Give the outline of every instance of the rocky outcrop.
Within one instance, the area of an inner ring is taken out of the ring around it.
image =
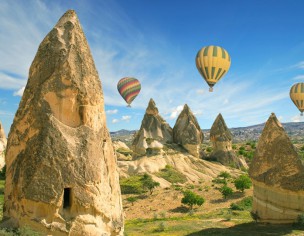
[[[173,142],[177,144],[181,145],[191,154],[196,157],[199,157],[200,153],[200,146],[203,141],[204,136],[202,131],[198,123],[196,118],[190,109],[187,104],[185,104],[183,109],[179,116],[178,117],[173,129]]]
[[[5,134],[4,129],[0,121],[0,170],[4,167],[5,163],[5,151],[7,143],[7,140]]]
[[[249,173],[253,183],[253,212],[256,214],[259,221],[271,223],[294,223],[299,215],[304,213],[304,167],[294,147],[274,113],[272,113],[265,125],[261,136],[258,143],[254,157],[250,166]]]
[[[111,140],[107,129],[102,88],[89,47],[75,12],[69,9],[61,18],[56,25],[44,39],[40,45],[29,72],[29,78],[11,129],[9,134],[6,159],[7,168],[6,175],[4,217],[2,226],[9,227],[26,225],[40,232],[44,235],[102,235],[106,236],[123,235],[123,221],[122,206],[117,165]]]
[[[232,166],[238,168],[248,168],[248,166],[246,162],[243,157],[240,157],[236,156],[236,155],[232,149],[232,135],[225,122],[221,114],[219,114],[213,124],[210,131],[210,140],[212,143],[213,147],[213,151],[210,155],[209,159],[217,161],[227,166]]]
[[[132,149],[136,155],[155,154],[161,152],[163,147],[163,144],[168,143],[172,143],[172,129],[166,121],[160,116],[157,108],[152,98],[150,100],[139,131],[135,135],[134,139],[132,143]]]
[[[117,159],[119,161],[132,160],[132,151],[124,142],[117,140],[115,141],[113,141],[113,146],[116,153]]]

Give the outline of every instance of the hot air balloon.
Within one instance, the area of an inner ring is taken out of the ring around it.
[[[117,88],[120,94],[126,102],[128,104],[127,107],[131,107],[131,105],[130,105],[139,93],[141,89],[141,85],[139,81],[135,78],[129,77],[125,77],[120,80],[117,85]]]
[[[293,102],[299,110],[301,112],[301,116],[303,116],[304,106],[304,83],[297,83],[293,85],[290,90],[290,97]]]
[[[231,59],[228,53],[224,48],[217,46],[206,46],[201,49],[197,54],[196,59],[196,65],[198,70],[205,80],[210,87],[209,90],[211,93],[213,90],[213,86],[226,74],[230,67],[231,61]]]

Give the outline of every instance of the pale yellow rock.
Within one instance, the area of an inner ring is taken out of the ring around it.
[[[160,116],[157,108],[152,98],[150,100],[139,131],[136,133],[131,147],[134,153],[134,156],[141,156],[147,154],[158,154],[162,152],[163,144],[172,143],[172,129],[166,121]]]
[[[118,140],[117,141],[113,141],[113,146],[116,153],[117,159],[118,160],[124,161],[125,160],[132,160],[132,153],[131,149],[123,142]],[[129,154],[124,154],[127,153]]]
[[[272,113],[265,125],[261,136],[259,140],[253,160],[250,166],[249,173],[252,179],[254,190],[253,195],[253,207],[252,211],[257,215],[259,221],[271,223],[292,223],[296,221],[298,216],[299,215],[304,213],[304,167],[294,147],[279,121],[277,120],[276,115]]]
[[[231,166],[233,166],[237,168],[243,168],[248,169],[248,166],[246,162],[243,157],[239,156],[239,157],[236,155],[232,149],[232,135],[225,122],[221,114],[219,114],[215,120],[211,128],[210,133],[210,140],[212,144],[213,148],[213,152],[211,153],[209,158],[212,160],[218,161],[224,165]]]
[[[198,123],[196,118],[190,109],[187,104],[185,104],[182,111],[179,115],[174,126],[173,131],[173,141],[174,143],[182,145],[190,154],[196,157],[199,157],[200,153],[200,146],[203,141],[204,136],[202,131]]]
[[[44,39],[40,45],[29,72],[29,78],[11,129],[9,134],[6,159],[7,167],[6,178],[4,215],[2,226],[10,227],[26,225],[46,235],[77,235],[108,236],[123,235],[123,220],[122,205],[116,159],[106,123],[103,95],[100,81],[86,40],[75,12],[69,9],[61,18],[56,25]]]
[[[7,143],[7,141],[4,130],[3,126],[0,121],[0,170],[4,167],[5,163],[5,151]]]

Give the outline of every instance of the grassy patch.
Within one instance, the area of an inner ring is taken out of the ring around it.
[[[126,156],[131,155],[132,155],[133,152],[129,149],[123,148],[119,148],[115,151]]]
[[[185,183],[187,180],[186,176],[182,174],[173,168],[172,166],[166,165],[165,169],[162,169],[160,172],[156,173],[157,176],[163,178],[169,182],[172,183]]]

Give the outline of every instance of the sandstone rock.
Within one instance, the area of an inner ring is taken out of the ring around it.
[[[252,178],[254,191],[253,206],[253,210],[252,211],[258,215],[260,221],[272,223],[290,223],[295,222],[299,214],[304,214],[304,167],[294,147],[274,113],[272,113],[265,125],[264,129],[258,143],[255,155],[249,169],[250,178]]]
[[[243,157],[237,157],[233,150],[232,149],[232,135],[225,122],[221,114],[219,114],[213,124],[210,131],[210,140],[212,143],[213,147],[213,151],[210,155],[209,159],[218,161],[224,165],[231,166],[233,166],[237,168],[248,168],[248,166],[246,162]]]
[[[132,151],[124,142],[117,140],[118,141],[113,141],[113,146],[116,153],[117,159],[117,160],[121,161],[128,160],[132,160]]]
[[[4,129],[0,121],[0,170],[4,167],[5,163],[5,151],[7,143],[7,140],[5,134]]]
[[[173,129],[173,142],[181,145],[191,154],[196,157],[199,157],[200,153],[200,146],[203,141],[204,136],[202,131],[198,123],[196,118],[190,109],[187,104],[185,104],[183,109],[179,116],[178,117]]]
[[[157,108],[152,98],[150,100],[139,131],[135,135],[134,139],[132,143],[132,149],[135,153],[135,155],[155,154],[161,152],[163,147],[163,144],[168,143],[172,143],[172,129],[166,121],[160,116]]]
[[[29,78],[11,129],[9,134],[6,159],[7,166],[5,192],[4,221],[1,225],[12,226],[22,226],[26,225],[41,232],[45,235],[94,235],[123,235],[123,221],[122,206],[117,165],[111,140],[107,129],[102,88],[89,47],[75,12],[69,9],[61,18],[56,25],[44,39],[40,45],[29,72]]]

